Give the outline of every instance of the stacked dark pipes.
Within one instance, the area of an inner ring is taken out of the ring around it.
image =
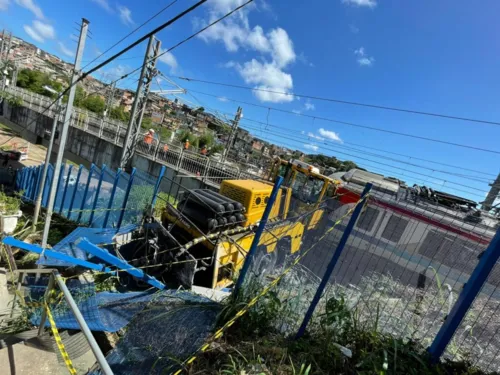
[[[183,198],[177,205],[178,209],[188,218],[201,229],[208,233],[217,230],[222,230],[234,227],[239,224],[245,221],[244,208],[242,204],[211,190],[196,189],[187,191]]]

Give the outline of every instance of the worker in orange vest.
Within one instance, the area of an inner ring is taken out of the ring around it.
[[[190,145],[189,139],[187,139],[185,140],[184,149],[187,150],[188,150]]]
[[[146,134],[144,138],[144,142],[149,145],[151,145],[153,141],[154,137],[154,130],[152,129],[150,129]]]
[[[200,151],[200,154],[206,156],[208,151],[207,147],[205,145],[203,146],[202,147]]]
[[[169,148],[168,144],[165,144],[163,148],[164,153],[165,152],[168,152]]]

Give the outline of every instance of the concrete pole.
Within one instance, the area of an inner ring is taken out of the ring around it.
[[[38,222],[39,213],[41,208],[42,199],[46,180],[47,173],[53,146],[55,138],[55,134],[57,130],[58,121],[60,112],[62,108],[62,95],[58,100],[57,105],[57,109],[54,117],[53,122],[49,144],[47,150],[44,167],[42,174],[38,195],[36,199],[32,229],[36,231],[36,226]]]
[[[54,170],[54,174],[51,187],[47,209],[47,213],[42,240],[42,248],[45,249],[47,245],[47,241],[48,237],[56,194],[60,171],[66,143],[70,121],[73,109],[73,103],[76,91],[76,82],[79,77],[81,64],[88,28],[89,21],[83,18],[82,17],[82,22],[75,63],[71,84],[72,85],[69,94],[68,101],[65,113],[63,125],[60,137],[60,142]]]
[[[125,168],[127,163],[129,160],[129,154],[130,150],[134,147],[133,143],[136,139],[136,118],[139,114],[137,112],[139,103],[141,102],[141,96],[144,83],[144,78],[146,74],[147,69],[150,57],[150,53],[154,40],[154,36],[151,36],[148,43],[140,76],[138,83],[129,121],[123,147],[122,152],[120,163],[120,168]],[[140,122],[137,126],[140,127]]]
[[[233,143],[237,128],[238,128],[239,122],[242,116],[242,108],[238,106],[237,112],[233,121],[233,124],[231,132],[223,154],[222,161],[223,162],[225,162]]]

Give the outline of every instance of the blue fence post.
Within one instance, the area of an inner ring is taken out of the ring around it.
[[[30,168],[30,171],[28,180],[27,191],[25,195],[25,197],[29,199],[31,198],[31,194],[33,190],[35,187],[35,168]]]
[[[57,183],[56,194],[55,193],[54,205],[52,208],[54,212],[56,211],[56,207],[57,195],[60,193],[61,189],[61,185],[63,178],[65,166],[66,165],[61,163],[60,171]]]
[[[113,204],[114,199],[119,180],[122,170],[118,169],[116,173],[115,179],[111,193],[109,202],[106,213],[105,214],[105,218],[103,224],[103,228],[106,228],[111,210],[112,210]]]
[[[21,176],[20,179],[20,190],[24,191],[25,190],[25,186],[24,184],[26,176],[27,170],[29,168],[25,167],[22,170]]]
[[[78,188],[81,175],[83,169],[83,165],[80,165],[79,168],[77,175],[77,176],[73,193],[71,199],[67,216],[68,219],[70,219],[74,203],[74,202]]]
[[[59,213],[60,215],[62,212],[64,207],[64,203],[66,196],[69,183],[73,165],[70,165],[68,169],[68,173],[66,178],[66,182],[65,184],[61,202]]]
[[[281,185],[283,183],[283,179],[280,175],[276,181],[262,217],[261,219],[250,248],[246,256],[245,261],[242,268],[239,276],[235,286],[234,294],[237,295],[244,281],[250,267],[261,237],[266,225],[271,211],[274,204]]]
[[[78,222],[80,222],[81,217],[82,219],[83,210],[85,206],[85,200],[87,199],[87,195],[89,191],[90,182],[92,181],[92,173],[94,172],[95,166],[93,163],[90,167],[89,172],[89,176],[87,179],[87,185],[85,185],[85,189],[83,193],[82,202],[82,204],[80,206],[80,211],[76,220]]]
[[[51,183],[54,176],[54,168],[53,166],[49,164],[47,172],[47,175],[42,198],[42,206],[45,207],[47,206],[47,203],[51,188]]]
[[[123,202],[122,207],[117,225],[117,228],[120,228],[122,223],[125,212],[128,199],[133,183],[135,174],[136,172],[136,168],[133,168],[130,175],[129,182],[124,198]]]
[[[97,189],[95,197],[93,204],[91,213],[89,221],[89,227],[90,225],[91,227],[94,216],[98,200],[100,189],[101,191],[102,181],[106,170],[106,166],[104,163],[101,169],[101,174],[98,182]]]
[[[161,170],[156,183],[155,186],[151,204],[151,208],[154,209],[154,208],[157,198],[161,182],[165,174],[166,168],[166,166],[162,166]]]
[[[296,338],[300,338],[305,332],[307,326],[314,313],[316,307],[319,302],[323,292],[330,279],[334,269],[343,251],[348,239],[361,212],[367,196],[372,187],[372,183],[367,183],[360,197],[361,202],[357,204],[349,221],[338,245],[327,268],[319,286],[304,317],[303,321],[297,333]]]
[[[433,360],[438,361],[471,306],[476,297],[480,292],[482,287],[486,282],[488,277],[500,256],[500,228],[494,236],[462,290],[457,300],[440,329],[428,350]]]
[[[84,192],[82,199],[82,201],[79,213],[76,221],[79,222],[80,222],[85,204],[86,198],[88,193],[89,187],[94,169],[95,169],[95,165],[93,163],[90,168],[86,186]]]
[[[94,244],[90,243],[84,236],[75,242],[76,246],[86,252],[91,254],[107,263],[112,265],[143,281],[148,284],[161,290],[165,289],[165,285],[159,281],[155,278],[147,274],[140,269],[136,268],[127,262],[113,255],[109,252],[100,248]]]

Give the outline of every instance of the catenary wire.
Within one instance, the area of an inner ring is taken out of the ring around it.
[[[383,152],[399,156],[407,157],[413,159],[427,162],[458,169],[496,177],[498,175],[490,173],[471,169],[464,168],[463,166],[459,166],[438,162],[433,160],[425,159],[417,157],[393,152],[373,147],[350,142],[343,141],[344,145],[345,144],[356,146]],[[224,96],[220,96],[195,90],[189,89],[188,92],[194,92],[198,94],[204,95],[220,99],[228,100],[234,102],[257,107],[260,108],[291,114],[291,115],[305,117],[314,119],[318,118],[315,116],[302,113],[295,113],[295,112],[278,108],[261,105],[245,101],[238,100],[234,99]],[[286,128],[266,123],[266,125],[272,127],[284,130],[290,133],[291,129]],[[303,134],[299,131],[300,132],[293,132]]]
[[[126,39],[133,34],[150,22],[155,18],[165,11],[177,2],[179,0],[174,0],[151,17],[133,30],[119,40],[103,52],[98,56],[86,64],[82,69],[82,70],[100,58],[108,52]]]
[[[179,79],[190,81],[223,86],[261,92],[265,92],[269,93],[301,98],[323,101],[331,102],[350,105],[400,112],[415,114],[419,115],[437,117],[463,121],[488,124],[500,126],[500,122],[478,119],[429,112],[379,105],[342,100],[340,99],[328,98],[310,95],[290,93],[283,92],[260,88],[255,88],[247,86],[210,81],[189,77],[173,76]]]

